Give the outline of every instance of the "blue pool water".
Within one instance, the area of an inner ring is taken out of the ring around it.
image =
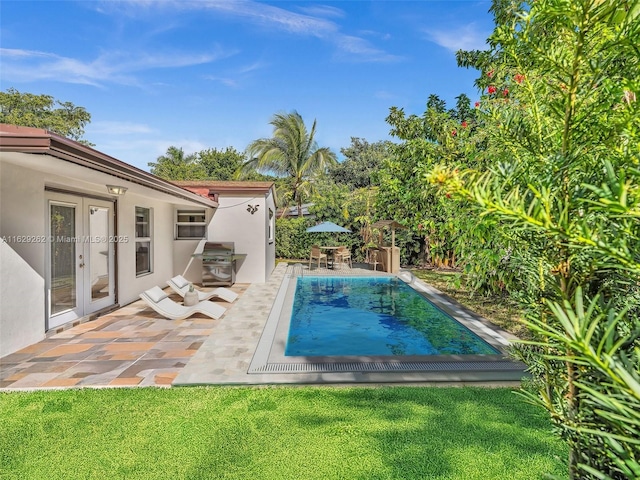
[[[394,277],[305,277],[297,279],[296,289],[288,339],[285,351],[286,356],[438,355],[459,354],[498,354],[499,352],[450,316],[439,309],[413,289]]]

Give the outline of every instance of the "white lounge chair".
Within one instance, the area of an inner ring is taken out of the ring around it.
[[[187,307],[173,301],[168,296],[160,287],[156,286],[151,289],[147,290],[139,295],[142,300],[151,308],[164,317],[174,320],[179,320],[187,318],[194,314],[199,313],[206,315],[214,319],[218,319],[225,313],[226,309],[220,305],[213,302],[206,301],[202,301],[193,306]]]
[[[211,291],[206,292],[195,290],[197,292],[199,301],[208,300],[214,297],[218,297],[227,302],[231,303],[238,298],[238,294],[229,289],[223,287],[219,287]],[[180,275],[177,275],[167,282],[170,287],[177,293],[184,298],[185,294],[189,290],[190,282]]]

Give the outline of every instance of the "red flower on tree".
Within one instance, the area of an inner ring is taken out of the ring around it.
[[[524,75],[520,74],[516,74],[514,78],[514,81],[515,79],[516,83],[521,84],[523,81],[525,77]]]
[[[509,92],[510,91],[506,88],[505,88],[502,93],[503,93],[503,96],[506,97],[508,96]]]
[[[468,126],[467,122],[465,121],[464,120],[461,124],[462,127],[465,128]]]
[[[488,92],[490,95],[496,93],[497,90],[495,86],[491,85],[488,88]]]
[[[487,72],[487,76],[490,78],[492,78],[494,73],[494,70],[491,70]]]
[[[481,102],[477,101],[475,103],[475,108],[479,108],[480,107],[480,103]]]
[[[455,129],[453,129],[451,133],[452,136],[456,136],[457,134],[457,130]]]

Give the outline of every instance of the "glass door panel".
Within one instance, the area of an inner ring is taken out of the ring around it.
[[[76,206],[70,205],[50,204],[50,223],[51,241],[50,245],[51,285],[51,316],[62,312],[75,309],[77,305],[76,241]]]
[[[104,298],[109,296],[110,284],[110,241],[109,208],[94,206],[89,206],[89,249],[88,262],[84,268],[88,268],[87,274],[89,275],[91,302]]]
[[[115,263],[113,202],[53,192],[48,194],[49,225],[48,270],[47,278],[49,295],[48,312],[46,327],[48,330],[115,304]]]

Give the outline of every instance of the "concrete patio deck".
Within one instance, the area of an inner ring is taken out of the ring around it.
[[[78,325],[0,359],[0,388],[13,390],[82,387],[152,386],[223,384],[230,385],[333,383],[428,383],[481,384],[482,376],[461,377],[458,372],[417,372],[413,371],[383,372],[273,372],[249,371],[254,357],[259,355],[261,338],[270,317],[279,313],[277,305],[282,303],[282,286],[286,277],[292,277],[294,268],[280,262],[265,284],[235,285],[231,288],[241,295],[233,304],[222,303],[228,310],[218,321],[197,315],[181,321],[166,320],[138,301],[90,322]],[[493,375],[485,381],[492,385],[512,385],[517,384],[522,367],[514,368],[510,366],[504,375]],[[313,275],[370,275],[375,273],[364,266],[354,265],[353,269],[326,270],[313,268]],[[296,268],[308,273],[306,265]],[[499,333],[509,339],[509,334]],[[433,289],[434,296],[440,293]],[[460,312],[469,316],[471,312]]]

